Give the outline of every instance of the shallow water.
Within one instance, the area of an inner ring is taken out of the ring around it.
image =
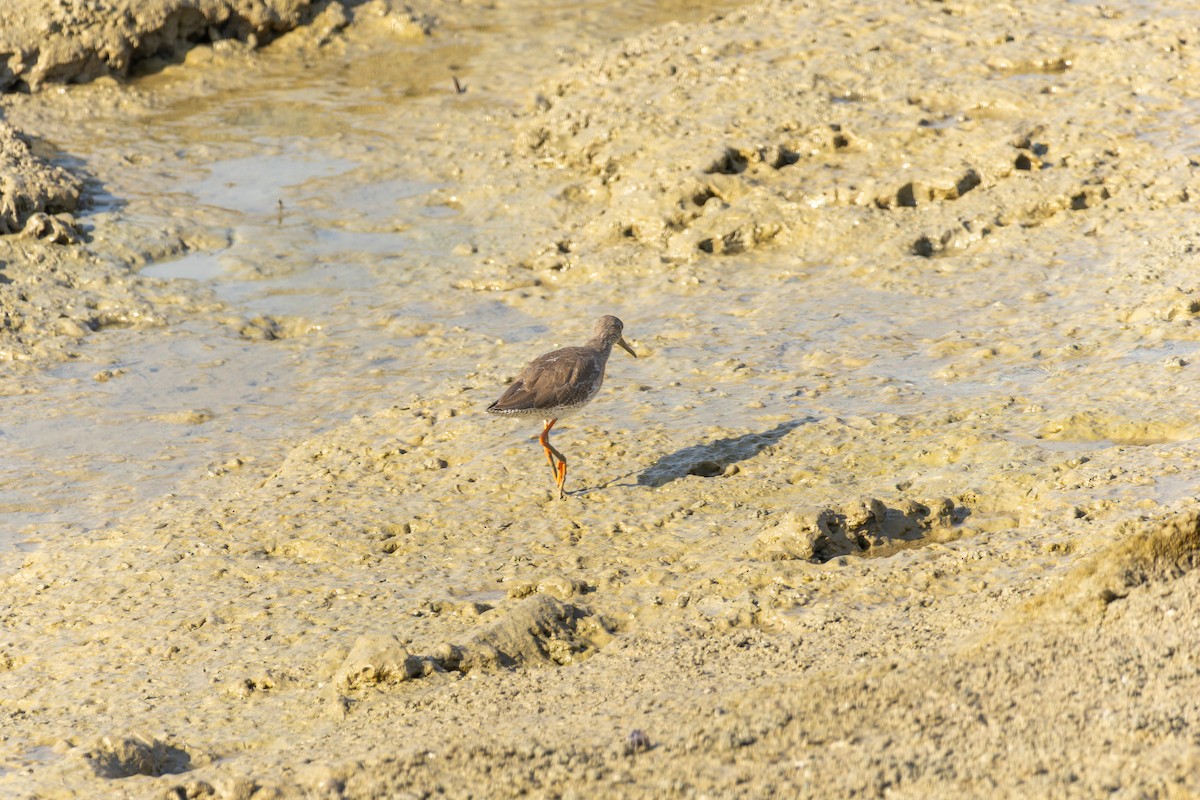
[[[10,111],[94,176],[92,213],[80,219],[95,240],[110,239],[145,258],[142,275],[179,282],[178,291],[224,307],[207,317],[176,320],[166,328],[112,331],[88,337],[75,361],[29,380],[25,395],[11,398],[0,433],[7,455],[0,467],[1,546],[108,525],[135,504],[223,470],[270,466],[296,441],[357,413],[370,413],[400,398],[441,391],[477,365],[418,353],[419,337],[432,327],[477,329],[483,337],[545,341],[549,327],[481,293],[452,290],[442,255],[472,235],[445,194],[447,166],[419,163],[466,147],[446,126],[446,103],[459,103],[467,113],[501,113],[512,102],[510,82],[545,58],[514,59],[513,50],[553,48],[574,30],[580,42],[603,41],[673,18],[696,18],[713,4],[641,3],[603,10],[587,4],[491,15],[499,27],[442,31],[428,39],[399,39],[368,26],[339,53],[324,52],[314,69],[309,50],[283,42],[252,55],[193,53],[186,62],[119,85],[104,81]],[[499,63],[511,74],[490,91],[488,74]],[[468,93],[455,97],[449,75],[460,74]],[[79,120],[80,94],[94,112]]]

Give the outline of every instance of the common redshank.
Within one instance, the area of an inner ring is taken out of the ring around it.
[[[541,417],[544,427],[539,439],[552,470],[560,499],[565,497],[564,486],[567,468],[566,458],[548,442],[550,431],[558,420],[578,411],[597,395],[602,385],[607,361],[615,343],[637,358],[636,353],[622,338],[623,322],[614,316],[608,315],[597,319],[591,339],[582,347],[567,347],[540,356],[528,364],[516,377],[500,398],[489,406],[487,411],[494,414],[527,417]]]

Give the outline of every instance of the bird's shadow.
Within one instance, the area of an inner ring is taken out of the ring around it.
[[[767,447],[775,444],[791,431],[804,424],[815,421],[814,417],[810,416],[785,422],[767,431],[743,434],[738,436],[690,446],[661,457],[652,465],[637,476],[637,485],[660,487],[674,480],[691,475],[713,477],[723,474],[729,465],[751,458]]]

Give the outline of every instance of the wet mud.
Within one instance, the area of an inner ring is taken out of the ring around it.
[[[1185,796],[1196,793],[1198,555],[1196,362],[1200,245],[1190,223],[1197,191],[1197,26],[1187,6],[1012,8],[981,3],[790,4],[407,8],[379,2],[325,6],[300,28],[266,42],[203,43],[142,76],[3,97],[14,140],[0,183],[54,186],[0,237],[7,370],[0,499],[13,522],[0,540],[0,792],[37,797],[538,796]],[[491,418],[484,409],[535,355],[584,341],[602,313],[619,315],[638,360],[614,356],[598,399],[554,429],[571,471],[559,501],[531,420]]]

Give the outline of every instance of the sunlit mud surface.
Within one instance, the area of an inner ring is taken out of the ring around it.
[[[6,119],[85,172],[94,210],[79,217],[82,242],[16,244],[5,258],[90,258],[122,291],[64,307],[55,331],[14,344],[0,425],[4,624],[0,647],[0,790],[45,796],[431,796],[1049,796],[1197,792],[1193,730],[1200,720],[1195,678],[1200,424],[1193,385],[1200,316],[1196,211],[1197,30],[1181,8],[1017,10],[974,4],[799,7],[771,2],[744,9],[642,4],[449,9],[429,33],[370,4],[342,30],[315,23],[258,51],[218,44],[119,84],[111,80],[5,101]],[[617,314],[639,359],[615,351],[597,401],[555,428],[554,441],[570,462],[566,500],[556,498],[533,423],[483,413],[523,364],[548,349],[582,343],[601,314]]]
[[[321,50],[303,31],[258,55],[228,46],[223,52],[193,51],[185,63],[119,86],[107,79],[9,108],[9,118],[53,136],[54,147],[87,164],[98,209],[83,220],[97,249],[114,251],[150,277],[198,281],[176,289],[211,313],[145,334],[91,336],[67,366],[20,379],[29,402],[14,397],[0,433],[7,447],[0,490],[7,523],[2,540],[50,535],[46,522],[81,530],[103,525],[132,504],[171,490],[186,477],[279,458],[289,437],[390,404],[395,398],[430,393],[464,370],[464,363],[418,364],[406,353],[427,329],[489,323],[498,337],[511,329],[489,298],[451,290],[443,256],[465,237],[455,204],[429,194],[447,183],[464,144],[446,131],[460,113],[503,113],[508,100],[487,90],[489,66],[501,60],[515,81],[534,79],[479,31],[470,28],[431,39],[364,13],[365,21],[345,40]],[[560,37],[582,19],[581,41],[600,41],[678,14],[697,16],[702,7],[662,8],[633,4],[601,21],[595,11],[566,7],[535,12],[520,23]],[[510,46],[540,48],[496,14]],[[452,76],[458,74],[470,93],[456,96]]]

